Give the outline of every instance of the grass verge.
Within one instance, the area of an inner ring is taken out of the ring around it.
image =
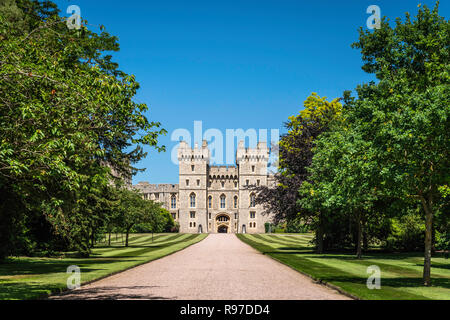
[[[73,265],[79,266],[81,270],[81,281],[82,285],[107,276],[165,256],[185,248],[204,239],[208,234],[155,234],[152,242],[152,234],[131,234],[130,238],[129,247],[125,248],[120,240],[113,239],[111,246],[100,245],[93,249],[92,255],[88,258],[73,258],[69,257],[59,258],[10,257],[5,263],[0,264],[0,300],[34,299],[43,298],[53,293],[58,293],[66,290],[68,275],[66,271],[68,266]]]
[[[450,260],[440,255],[432,258],[432,287],[425,287],[422,284],[423,255],[419,253],[403,253],[389,254],[376,252],[365,254],[362,259],[356,259],[354,255],[348,254],[315,254],[309,242],[311,234],[286,235],[274,234],[237,234],[239,239],[261,252],[305,274],[318,281],[336,286],[345,292],[360,299],[381,300],[410,300],[441,299],[450,300]],[[370,275],[367,271],[367,267],[377,265],[381,271],[381,289],[368,289],[366,283]]]

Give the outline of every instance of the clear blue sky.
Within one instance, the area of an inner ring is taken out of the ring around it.
[[[354,89],[357,84],[373,79],[362,71],[359,51],[350,48],[350,44],[357,40],[359,26],[366,28],[367,15],[366,10],[369,5],[378,5],[381,9],[381,14],[393,20],[407,12],[416,15],[418,2],[433,7],[435,1],[403,0],[325,0],[267,1],[263,0],[247,1],[177,1],[57,0],[57,4],[64,15],[68,6],[74,4],[80,6],[82,18],[88,20],[91,29],[99,31],[97,25],[104,25],[107,31],[119,38],[121,51],[114,54],[114,58],[120,65],[120,69],[135,76],[142,86],[136,99],[149,105],[148,119],[160,121],[169,134],[159,140],[167,147],[167,152],[160,154],[148,147],[148,157],[140,162],[138,167],[147,169],[133,178],[133,182],[146,181],[153,183],[178,183],[178,167],[170,161],[170,152],[177,143],[170,140],[171,133],[178,128],[186,128],[193,133],[193,121],[202,120],[204,129],[217,128],[225,133],[225,129],[265,129],[278,128],[282,131],[282,125],[290,115],[297,114],[302,108],[303,102],[312,91],[330,99],[341,96],[345,89]],[[450,1],[441,1],[440,14],[447,18],[450,11]]]

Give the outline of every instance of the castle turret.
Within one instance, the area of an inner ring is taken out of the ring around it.
[[[267,185],[267,170],[269,158],[269,151],[266,142],[259,142],[256,148],[244,148],[244,141],[239,141],[238,148],[236,154],[236,163],[238,167],[239,177],[239,199],[240,225],[239,232],[261,232],[264,227],[261,222],[266,220],[259,214],[262,210],[261,206],[255,204],[256,193],[248,188],[251,186],[258,186]]]
[[[207,142],[203,140],[201,148],[196,143],[193,149],[184,141],[181,141],[178,148],[179,174],[179,193],[180,209],[179,214],[180,228],[180,232],[187,232],[191,233],[200,232],[207,232],[207,213],[206,204],[208,176],[208,170],[210,157],[210,153],[208,147]]]

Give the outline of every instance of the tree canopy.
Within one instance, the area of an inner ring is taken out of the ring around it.
[[[88,217],[91,205],[87,199],[91,195],[100,195],[117,176],[111,175],[111,169],[123,176],[129,176],[138,170],[132,166],[145,156],[143,146],[147,145],[162,151],[164,147],[158,145],[158,136],[166,132],[157,121],[151,121],[145,116],[148,106],[134,101],[139,86],[134,76],[121,72],[109,53],[120,50],[117,39],[102,28],[100,34],[88,29],[85,21],[80,30],[69,30],[53,2],[45,1],[18,0],[5,2],[0,8],[0,189],[3,196],[0,206],[2,243],[12,244],[15,232],[13,226],[18,226],[24,221],[28,212],[42,212],[52,224],[56,233],[68,228],[73,231],[68,222]],[[9,245],[4,245],[0,256],[7,254]]]

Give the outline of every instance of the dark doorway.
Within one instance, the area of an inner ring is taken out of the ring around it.
[[[219,226],[218,229],[218,233],[227,233],[228,229],[228,227],[226,226]]]

